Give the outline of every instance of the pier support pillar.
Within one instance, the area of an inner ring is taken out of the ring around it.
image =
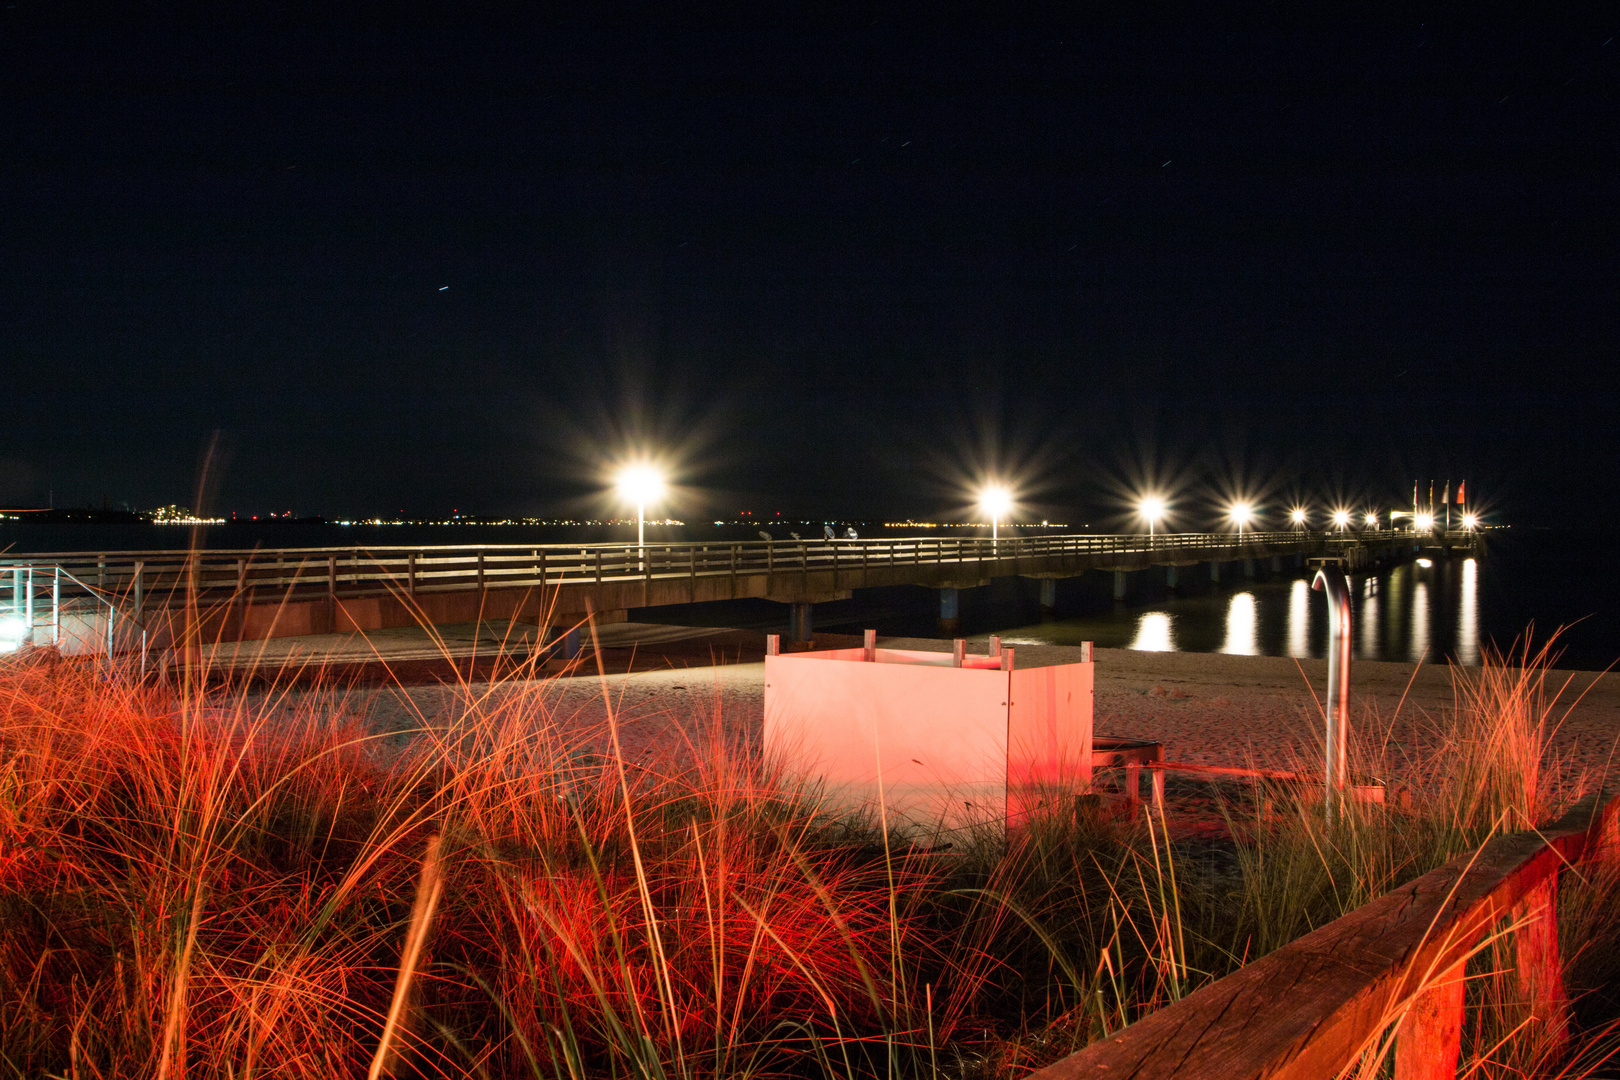
[[[810,642],[813,636],[812,615],[813,604],[808,603],[792,603],[790,607],[790,640],[794,642]]]
[[[939,589],[939,627],[942,632],[954,633],[960,630],[959,597],[959,589],[952,587]]]
[[[571,625],[562,629],[561,638],[560,655],[563,659],[570,660],[579,658],[581,654],[581,635],[579,626]],[[552,628],[547,628],[544,634],[544,640],[548,643],[554,643],[558,640],[552,633]]]
[[[1127,578],[1127,571],[1119,570],[1114,571],[1113,594],[1114,601],[1122,601],[1126,598]]]
[[[1040,614],[1043,619],[1055,618],[1057,606],[1056,593],[1056,578],[1041,578],[1039,582],[1039,602]]]
[[[1256,561],[1252,558],[1244,559],[1243,569],[1244,577],[1251,580],[1256,577]]]
[[[1172,564],[1166,567],[1166,571],[1165,580],[1167,589],[1174,591],[1178,586],[1178,567]]]
[[[1270,561],[1270,570],[1274,573],[1280,573],[1282,569],[1281,556],[1277,555],[1272,555]]]
[[[1210,561],[1210,579],[1213,584],[1220,584],[1220,571],[1221,565],[1219,561]]]

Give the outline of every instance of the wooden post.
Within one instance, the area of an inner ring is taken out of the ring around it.
[[[329,617],[329,624],[325,632],[332,633],[338,633],[336,592],[337,586],[337,557],[334,553],[327,556],[327,605]]]
[[[477,553],[476,574],[477,572],[477,588],[482,593],[485,589],[485,551],[481,546]]]
[[[417,578],[417,563],[418,555],[415,551],[408,555],[407,578],[408,595],[414,597],[416,592]]]
[[[1400,1022],[1396,1037],[1394,1060],[1394,1080],[1454,1080],[1461,1049],[1461,1037],[1464,1014],[1465,964],[1458,964],[1450,970],[1438,973],[1433,982],[1419,993]]]
[[[1562,980],[1556,919],[1558,878],[1556,869],[1541,882],[1532,888],[1514,908],[1512,914],[1514,921],[1520,924],[1515,934],[1516,973],[1520,991],[1529,1003],[1532,1016],[1532,1030],[1537,1033],[1537,1041],[1561,1051],[1569,1044],[1569,1003]]]

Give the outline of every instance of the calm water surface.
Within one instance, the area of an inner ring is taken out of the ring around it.
[[[1607,568],[1613,535],[1527,531],[1494,535],[1483,557],[1424,560],[1352,577],[1354,654],[1360,658],[1407,662],[1452,662],[1477,666],[1485,648],[1508,649],[1527,632],[1538,645],[1558,630],[1559,667],[1602,670],[1620,659],[1620,589]],[[1078,595],[1074,608],[1057,621],[1024,620],[997,627],[1005,639],[1064,645],[1091,639],[1101,646],[1151,651],[1183,651],[1322,658],[1327,644],[1327,602],[1302,569],[1244,579],[1241,564],[1224,564],[1219,585],[1193,572],[1191,585],[1173,592],[1162,585],[1163,571],[1144,571],[1124,605]]]

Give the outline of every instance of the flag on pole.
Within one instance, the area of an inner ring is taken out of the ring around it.
[[[1449,479],[1443,489],[1441,500],[1441,504],[1444,505],[1450,502],[1450,494]]]
[[[1465,503],[1465,482],[1459,482],[1456,501],[1459,506]]]

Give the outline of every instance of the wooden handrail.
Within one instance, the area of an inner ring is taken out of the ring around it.
[[[1337,1076],[1396,1022],[1395,1073],[1397,1080],[1428,1080],[1454,1076],[1461,1031],[1462,967],[1502,918],[1513,919],[1519,984],[1549,1039],[1567,1038],[1568,1011],[1557,956],[1556,897],[1558,872],[1598,851],[1613,853],[1620,798],[1590,795],[1547,828],[1497,837],[1475,851],[1400,887],[1059,1062],[1030,1075],[1029,1080],[1093,1080],[1097,1078],[1212,1080],[1320,1080]]]
[[[980,572],[1013,573],[1029,558],[1062,558],[1081,553],[1161,554],[1167,551],[1189,552],[1191,558],[1241,558],[1270,551],[1310,551],[1368,539],[1391,540],[1398,534],[1350,534],[1338,539],[1313,532],[1248,533],[1174,534],[1153,539],[1131,535],[1064,534],[1003,540],[999,549],[982,538],[902,538],[858,540],[729,542],[727,561],[696,558],[710,547],[703,541],[662,544],[641,549],[631,543],[343,547],[135,552],[99,551],[0,557],[0,576],[13,567],[52,567],[94,574],[109,592],[122,593],[132,589],[137,563],[143,568],[145,595],[155,598],[182,590],[189,577],[204,591],[226,589],[231,593],[285,591],[312,586],[323,570],[328,590],[350,597],[395,591],[411,594],[450,590],[638,580],[648,582],[665,577],[695,578],[793,570],[797,574],[840,571],[844,553],[857,546],[863,570],[871,568],[873,553],[890,566],[980,563]]]

